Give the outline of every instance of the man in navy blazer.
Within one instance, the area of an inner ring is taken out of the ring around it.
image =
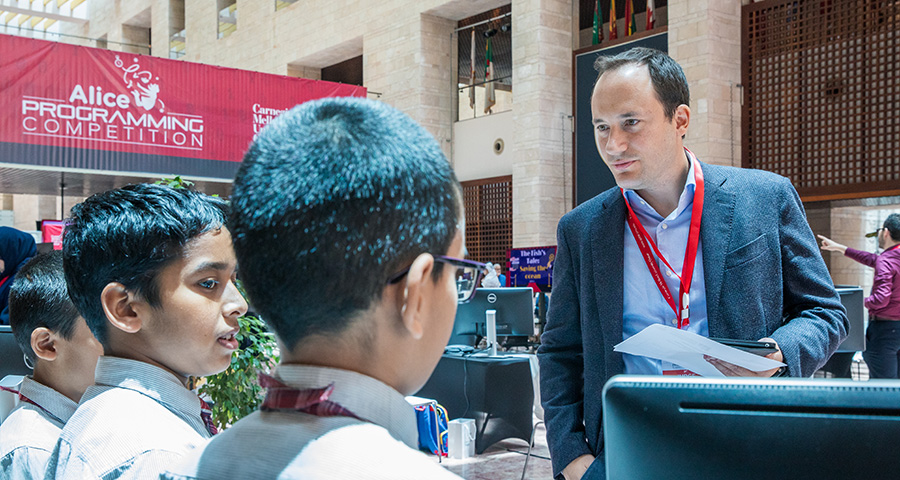
[[[540,350],[541,392],[554,475],[569,480],[605,477],[601,395],[607,379],[621,373],[662,373],[666,367],[645,357],[626,359],[612,347],[648,323],[679,325],[678,318],[689,309],[684,327],[702,335],[750,340],[773,339],[780,349],[769,357],[786,363],[789,376],[808,377],[821,367],[847,335],[848,321],[806,218],[798,195],[788,179],[765,171],[709,165],[699,162],[682,144],[690,119],[688,86],[680,66],[667,55],[651,49],[633,49],[613,57],[601,57],[595,66],[599,72],[591,103],[597,147],[618,185],[574,209],[560,220],[552,300]],[[680,305],[679,277],[689,270],[689,226],[700,217],[695,273],[688,290],[690,302]],[[728,376],[772,376],[777,370],[754,372],[714,359],[708,360]],[[654,254],[651,261],[638,246],[637,235],[658,243],[663,256],[679,258],[666,264]],[[649,271],[662,265],[662,279],[677,304],[668,303]],[[634,223],[629,224],[626,197],[645,233]],[[701,197],[702,213],[694,208]],[[647,452],[647,461],[653,461],[653,452]],[[684,234],[670,235],[678,227]]]

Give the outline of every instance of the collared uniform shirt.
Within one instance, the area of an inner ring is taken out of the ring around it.
[[[111,480],[116,479],[153,479],[210,436],[201,417],[199,398],[189,390],[171,373],[147,363],[115,357],[100,356],[95,375],[95,384],[87,389],[77,409],[63,429],[48,466],[47,479]]]
[[[63,427],[75,411],[77,406],[75,402],[53,389],[35,381],[30,377],[25,377],[19,387],[20,394],[35,403],[33,404],[20,399],[17,405],[0,427],[0,478],[12,480],[20,480],[43,479],[48,461]]]
[[[689,234],[695,186],[695,176],[694,162],[690,162],[686,183],[679,200],[677,208],[664,219],[633,190],[624,190],[625,194],[635,214],[670,265],[678,271],[673,272],[658,258],[654,255],[667,286],[677,302],[679,301],[680,277]],[[676,314],[660,292],[646,264],[630,228],[626,224],[624,242],[624,264],[623,341],[651,325],[660,323],[677,329]],[[696,255],[692,283],[690,288],[689,325],[685,330],[708,337],[708,329],[702,248],[702,239]],[[626,374],[661,374],[665,370],[676,370],[682,368],[671,363],[647,357],[623,354]]]
[[[239,421],[203,447],[192,452],[181,465],[160,477],[164,480],[227,479],[410,479],[460,479],[417,450],[418,436],[414,409],[398,391],[373,378],[347,370],[301,365],[280,365],[274,376],[289,386],[301,389],[320,388],[335,383],[330,399],[365,421],[343,416],[322,417],[295,411],[258,411]]]

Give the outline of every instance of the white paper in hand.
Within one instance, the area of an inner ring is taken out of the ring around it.
[[[781,367],[783,363],[727,346],[691,332],[659,324],[653,324],[614,347],[614,351],[653,358],[673,363],[702,376],[709,377],[725,377],[722,373],[704,359],[705,354],[753,371],[763,371]]]

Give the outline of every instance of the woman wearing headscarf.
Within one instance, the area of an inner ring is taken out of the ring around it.
[[[14,276],[25,262],[36,255],[36,244],[33,237],[29,234],[10,227],[0,227],[0,324],[9,325],[8,301],[10,288],[14,280]]]

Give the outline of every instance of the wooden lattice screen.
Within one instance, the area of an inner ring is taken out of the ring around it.
[[[900,0],[765,0],[743,6],[743,45],[742,80],[745,90],[742,122],[743,134],[743,166],[772,171],[790,178],[804,200],[813,200],[890,195],[900,192],[900,28]]]
[[[504,176],[466,182],[462,182],[466,224],[466,246],[468,250],[468,258],[478,261],[504,264],[508,249],[512,248],[512,176]]]

